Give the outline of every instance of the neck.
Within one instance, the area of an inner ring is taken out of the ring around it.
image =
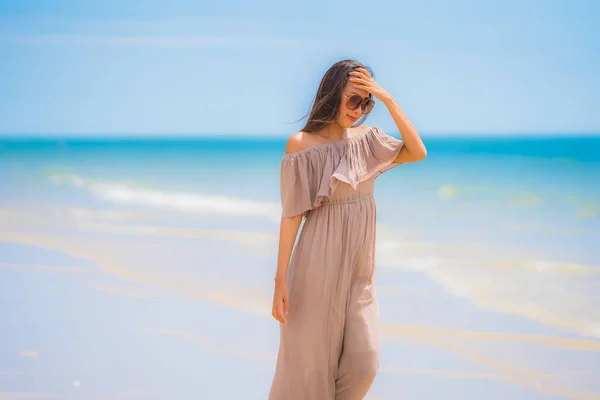
[[[339,140],[343,138],[345,133],[345,128],[334,122],[329,124],[322,129],[319,135],[329,140]]]

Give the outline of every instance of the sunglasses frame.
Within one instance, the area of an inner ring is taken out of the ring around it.
[[[350,94],[343,94],[346,99],[346,107],[351,110],[355,110],[360,107],[363,115],[371,112],[375,105],[375,101],[372,98],[372,96],[369,92],[369,97],[367,98],[363,98],[359,94],[354,93]],[[356,96],[360,98],[361,102],[354,108],[349,107],[348,103],[349,103],[351,98],[353,97]],[[372,102],[373,106],[371,108],[368,112],[365,112],[367,102]]]

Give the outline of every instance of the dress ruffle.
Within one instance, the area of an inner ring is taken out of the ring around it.
[[[281,165],[280,177],[280,188],[282,208],[282,217],[289,217],[301,214],[306,214],[309,210],[319,207],[325,198],[331,197],[340,181],[352,186],[355,191],[360,183],[399,165],[393,161],[400,151],[403,145],[402,141],[385,133],[378,127],[372,127],[359,134],[335,142],[319,144],[293,153],[288,153],[284,155]]]

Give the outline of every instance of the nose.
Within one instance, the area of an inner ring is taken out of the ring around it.
[[[359,118],[362,114],[362,109],[360,105],[357,109],[351,111],[350,115],[356,118]]]
[[[358,118],[361,114],[362,116],[362,105],[359,105],[356,109],[352,110],[349,110],[349,114],[353,116]]]

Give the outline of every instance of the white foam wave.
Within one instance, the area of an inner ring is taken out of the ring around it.
[[[507,259],[502,249],[489,247],[482,255],[476,250],[477,246],[469,247],[468,243],[448,249],[441,245],[423,246],[416,242],[400,241],[391,234],[382,232],[378,239],[385,245],[378,247],[377,259],[379,266],[400,270],[421,272],[456,296],[469,299],[473,304],[481,307],[518,315],[579,334],[600,338],[600,295],[596,278],[600,273],[600,267],[538,260],[534,258],[516,258],[512,261]],[[393,245],[394,240],[402,246]]]
[[[209,215],[230,216],[262,217],[275,221],[279,221],[280,205],[273,202],[255,201],[223,196],[215,196],[179,191],[164,191],[152,189],[134,187],[124,183],[93,182],[74,174],[53,175],[49,178],[56,184],[67,184],[80,189],[88,191],[95,196],[115,203],[146,206],[155,208],[170,209],[186,212],[191,212]]]

